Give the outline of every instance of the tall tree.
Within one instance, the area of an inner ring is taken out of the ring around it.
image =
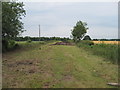
[[[79,21],[76,23],[76,27],[75,25],[72,31],[73,40],[76,41],[80,41],[84,36],[87,32],[88,26],[87,28],[87,23],[85,22]]]
[[[23,28],[23,24],[21,20],[23,15],[24,17],[26,13],[25,12],[24,7],[23,9],[24,4],[21,2],[15,2],[11,1],[13,2],[2,2],[2,38],[5,39],[3,38],[7,38],[11,39],[15,37],[24,31]]]

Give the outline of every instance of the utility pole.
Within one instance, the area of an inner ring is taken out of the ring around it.
[[[40,24],[39,26],[39,42],[40,40]]]
[[[39,26],[39,44],[40,42],[40,24]],[[41,50],[41,44],[39,49]]]

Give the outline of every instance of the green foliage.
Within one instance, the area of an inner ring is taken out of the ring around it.
[[[25,16],[25,12],[24,7],[23,9],[24,4],[19,2],[2,2],[2,38],[7,38],[12,39],[18,35],[18,34],[23,32],[25,30],[21,30],[23,29],[23,23],[21,22],[22,16]]]
[[[19,41],[15,42],[19,45],[18,51],[19,49],[25,51],[30,49],[38,47],[45,44],[47,43],[43,41],[37,42],[39,41],[33,41],[30,43],[29,43],[25,41]],[[32,47],[33,48],[31,48],[31,47]]]
[[[64,38],[56,37],[40,37],[40,41],[49,41],[53,40],[58,41],[66,41],[71,40],[69,38],[65,38],[64,36]],[[24,37],[16,37],[15,40],[18,41],[27,41],[29,39],[33,41],[39,41],[39,37],[31,37],[28,36]]]
[[[19,45],[14,42],[16,41],[12,40],[8,40],[4,39],[3,41],[2,39],[2,45],[3,43],[2,48],[2,52],[10,51],[15,49],[19,47]]]
[[[119,52],[118,54],[118,48],[120,51],[120,47],[118,47],[118,45],[104,44],[97,44],[90,46],[89,47],[88,42],[81,42],[76,44],[78,45],[76,46],[84,48],[85,50],[95,55],[101,56],[105,58],[106,58],[106,60],[110,61],[115,64],[119,63],[118,62],[118,58],[119,54],[118,56]]]
[[[27,40],[27,43],[31,43],[32,42],[29,38],[29,40]]]
[[[13,40],[9,40],[8,43],[8,48],[11,49],[15,46],[15,41]]]
[[[25,16],[25,11],[23,7],[24,5],[23,3],[11,1],[12,2],[2,2],[2,44],[3,48],[2,50],[3,52],[15,49],[15,48],[19,46],[18,45],[14,43],[16,42],[12,40],[18,35],[24,31],[23,28],[23,23],[21,22],[22,16]]]
[[[27,43],[31,43],[32,41],[29,36],[26,36],[25,39],[27,42]]]
[[[73,40],[76,42],[79,41],[84,37],[85,33],[87,33],[87,28],[88,30],[87,23],[80,21],[79,20],[76,24],[76,27],[75,25],[72,31]]]
[[[93,41],[120,41],[120,39],[93,39]]]
[[[47,42],[41,41],[40,40],[39,44],[45,44]]]
[[[91,39],[89,35],[87,35],[82,39],[85,40],[91,40]]]

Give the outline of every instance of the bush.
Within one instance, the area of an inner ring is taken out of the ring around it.
[[[13,40],[9,40],[8,43],[8,48],[9,50],[14,48],[15,44],[15,41]]]
[[[19,44],[15,44],[14,49],[15,49],[19,48]]]
[[[12,40],[9,40],[6,39],[2,40],[2,52],[10,51],[16,49],[19,45],[14,42],[16,41]]]
[[[32,42],[29,38],[29,40],[27,40],[27,43],[31,43]]]

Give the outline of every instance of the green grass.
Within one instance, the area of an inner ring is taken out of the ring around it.
[[[75,46],[54,45],[49,45],[52,43],[45,44],[31,43],[31,47],[22,47],[25,49],[20,49],[17,51],[10,52],[3,54],[3,88],[115,88],[112,86],[108,86],[107,83],[112,82],[117,82],[117,65],[111,63],[107,63],[103,57],[96,56],[86,51],[82,48],[79,48]],[[25,63],[29,61],[33,63],[31,65]],[[32,70],[35,72],[31,73],[28,72]],[[41,48],[41,49],[38,48],[42,47]]]
[[[91,46],[85,43],[81,42],[76,44],[78,45],[77,46],[84,49],[85,50],[89,51],[89,53],[92,53],[94,55],[100,56],[106,59],[106,61],[109,61],[115,64],[118,64],[118,58],[119,54],[118,56],[119,52],[118,54],[118,49],[120,49],[119,45],[113,44],[96,44]]]

